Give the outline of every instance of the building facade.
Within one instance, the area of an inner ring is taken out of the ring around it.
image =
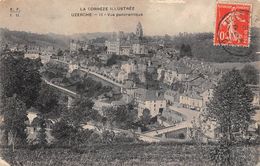
[[[134,98],[136,103],[138,104],[138,117],[139,117],[143,114],[143,110],[145,109],[149,109],[152,117],[159,115],[157,114],[162,114],[162,112],[166,110],[166,101],[164,98],[163,92],[162,94],[161,92],[154,90],[149,90],[141,88],[137,88],[135,89],[129,90],[128,94]]]
[[[182,106],[188,108],[192,109],[201,110],[201,109],[203,106],[203,100],[201,96],[194,94],[183,94],[185,95],[181,95],[180,98],[180,104],[182,104]]]
[[[107,54],[111,54],[122,55],[130,56],[132,54],[138,54],[143,55],[148,54],[148,51],[147,46],[144,41],[143,35],[143,31],[141,23],[139,22],[137,25],[135,34],[131,33],[127,35],[124,32],[120,31],[116,34],[113,34],[112,39],[105,42],[105,46],[107,47]]]

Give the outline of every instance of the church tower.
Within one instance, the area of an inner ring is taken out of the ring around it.
[[[138,22],[136,29],[136,35],[137,37],[142,38],[143,36],[143,31],[142,26],[140,22]]]

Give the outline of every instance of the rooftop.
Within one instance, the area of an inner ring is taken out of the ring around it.
[[[200,95],[193,91],[190,91],[186,92],[180,96],[186,96],[190,98],[195,99],[201,100],[202,98]]]
[[[135,92],[140,94],[140,99],[143,101],[147,101],[160,100],[164,100],[164,93],[157,90],[149,90],[141,88],[139,88],[136,90],[137,91]]]

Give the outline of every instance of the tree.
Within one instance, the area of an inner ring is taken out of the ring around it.
[[[27,127],[26,122],[28,120],[27,116],[25,103],[24,103],[15,96],[8,98],[5,99],[3,105],[4,103],[3,109],[1,113],[3,116],[4,121],[3,121],[4,137],[6,138],[6,142],[9,143],[9,140],[13,146],[13,150],[16,144],[25,144],[26,142],[27,137],[26,128]]]
[[[253,96],[251,90],[247,87],[245,82],[240,75],[238,70],[233,69],[233,70],[223,75],[222,79],[220,80],[218,84],[214,89],[213,97],[207,105],[208,108],[203,115],[204,122],[213,121],[217,128],[216,128],[218,132],[219,144],[211,149],[209,149],[210,159],[218,165],[225,165],[223,166],[235,165],[237,158],[241,158],[238,156],[244,156],[244,153],[237,153],[233,145],[242,139],[246,133],[249,125],[251,121],[251,117],[254,112],[251,102],[252,102]]]
[[[64,108],[62,113],[61,116],[61,120],[65,122],[64,123],[68,124],[68,126],[73,126],[71,127],[77,128],[81,127],[82,124],[90,120],[95,120],[98,116],[96,111],[92,109],[93,105],[94,105],[92,101],[86,98],[80,98],[74,100],[71,107],[68,109]]]
[[[132,72],[128,74],[128,79],[133,81],[135,83],[140,83],[141,82],[139,78],[137,73],[133,72]]]
[[[198,145],[200,145],[200,143],[202,143],[204,135],[203,134],[205,131],[204,127],[205,128],[208,126],[204,124],[203,125],[201,118],[201,116],[197,117],[195,120],[195,116],[192,120],[191,123],[192,124],[191,135],[192,140]]]
[[[25,45],[24,48],[25,52],[29,51],[28,50],[28,45]]]
[[[225,74],[214,89],[214,96],[208,105],[208,109],[206,112],[205,116],[207,120],[215,121],[218,127],[221,136],[221,140],[229,144],[233,144],[236,140],[235,134],[240,132],[241,136],[245,134],[251,121],[251,116],[254,112],[251,102],[252,102],[253,96],[251,90],[246,86],[245,82],[242,78],[237,70],[233,69],[233,70]]]
[[[251,65],[246,65],[241,69],[240,73],[243,78],[245,81],[245,83],[250,84],[254,84],[254,85],[258,84],[259,78],[258,73],[259,75],[259,73],[255,67]]]
[[[89,142],[89,140],[93,133],[93,131],[91,130],[84,129],[80,127],[77,127],[77,128],[69,124],[63,119],[62,120],[56,123],[53,128],[51,133],[56,139],[56,143],[63,145],[70,145],[68,146],[75,145],[84,144]]]
[[[52,135],[57,139],[59,143],[62,143],[70,145],[80,143],[84,143],[85,140],[90,137],[91,133],[88,133],[92,131],[89,131],[83,130],[82,125],[83,124],[90,120],[95,120],[99,118],[99,114],[94,110],[92,109],[93,105],[92,101],[86,98],[78,98],[80,99],[75,99],[75,100],[72,104],[71,108],[67,109],[64,108],[59,122],[55,123],[55,124],[52,131]]]
[[[162,70],[161,75],[162,76],[158,79],[162,82],[163,82],[165,78],[165,70]]]
[[[136,114],[138,113],[134,110],[130,109],[131,108],[127,105],[123,105],[116,108],[110,108],[105,111],[105,116],[112,127],[114,124],[114,126],[125,129],[129,129],[133,128],[133,124],[136,119]]]
[[[93,110],[92,108],[94,104],[92,101],[87,98],[82,97],[82,98],[75,99],[71,107],[65,115],[64,117],[66,121],[73,126],[75,126],[76,127],[81,125],[81,124],[86,122],[90,120],[94,120],[96,119],[98,115],[97,111]]]
[[[5,44],[4,51],[8,51],[9,49],[9,45],[7,44]]]
[[[190,57],[194,56],[192,55],[192,51],[190,45],[188,44],[182,44],[180,50],[180,56],[181,58],[185,56]]]
[[[38,133],[37,132],[37,137],[36,141],[38,145],[43,146],[44,146],[47,144],[46,125],[46,124],[48,117],[49,114],[55,115],[59,114],[60,109],[59,106],[59,97],[57,93],[55,93],[55,90],[47,84],[46,83],[42,83],[41,86],[41,90],[40,90],[38,98],[37,98],[35,106],[39,113],[37,116],[39,120],[39,125],[40,129]]]
[[[59,48],[57,55],[58,57],[62,57],[63,55],[63,51],[60,49]]]
[[[149,89],[158,89],[159,87],[159,81],[157,79],[158,74],[157,73],[154,69],[153,71],[146,71],[144,72],[146,80],[146,88]]]
[[[109,144],[113,142],[115,137],[115,133],[112,131],[105,130],[105,132],[104,130],[101,136],[102,138],[102,142],[106,144]]]
[[[163,39],[165,43],[166,44],[170,44],[171,42],[171,36],[170,36],[167,34],[166,33]]]
[[[177,91],[181,94],[184,93],[184,87],[183,83],[182,83],[179,81],[173,81],[173,83],[171,85],[172,90]]]
[[[68,123],[64,120],[62,118],[62,120],[56,123],[55,124],[53,128],[52,129],[51,133],[53,137],[57,140],[57,142],[61,143],[64,142],[65,144],[69,144],[70,146],[71,142],[70,140],[72,140],[73,135],[75,135],[76,131],[75,133],[75,128],[72,126],[68,125]]]
[[[41,113],[39,117],[38,115],[39,119],[39,125],[40,129],[36,136],[36,140],[37,144],[41,146],[45,146],[47,143],[46,127],[46,120],[42,114]]]
[[[107,65],[106,63],[107,66],[111,66],[117,63],[117,56],[113,54],[107,61]]]
[[[59,99],[60,97],[54,88],[45,83],[42,83],[41,85],[41,89],[40,89],[38,98],[37,98],[35,106],[38,110],[41,113],[46,115],[47,114],[54,111],[58,111],[56,110],[59,105]]]
[[[30,108],[35,102],[38,96],[38,93],[40,89],[41,77],[39,71],[41,64],[40,59],[32,60],[28,58],[23,58],[19,53],[15,53],[9,55],[9,54],[1,58],[0,72],[0,76],[1,84],[3,89],[3,93],[2,97],[12,97],[15,93],[17,97],[17,98],[22,101],[26,104],[27,108]]]
[[[141,123],[145,126],[149,124],[152,117],[150,113],[150,110],[146,108],[143,110],[141,117],[140,115],[140,117]]]

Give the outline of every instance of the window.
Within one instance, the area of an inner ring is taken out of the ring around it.
[[[162,114],[163,110],[163,108],[159,108],[159,113]]]

